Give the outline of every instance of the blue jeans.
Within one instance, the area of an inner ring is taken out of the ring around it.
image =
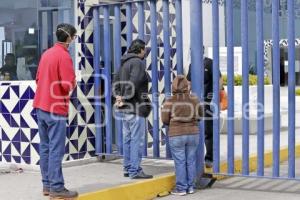
[[[144,145],[145,127],[146,123],[146,119],[137,115],[131,114],[121,113],[122,116],[123,142],[124,161],[123,164],[124,168],[124,172],[128,172],[130,177],[133,177],[139,174],[142,170],[141,166],[140,166],[142,158],[142,153]]]
[[[65,152],[66,130],[66,117],[54,114],[37,109],[36,111],[37,113],[38,125],[40,140],[40,145],[39,149],[40,157],[40,166],[42,177],[43,187],[51,190],[49,191],[58,192],[64,190],[64,180],[62,172],[62,160]]]
[[[169,140],[170,148],[175,165],[176,183],[176,189],[179,191],[185,191],[190,188],[194,187],[194,183],[196,176],[196,152],[199,142],[199,134],[194,134],[196,135],[186,135],[170,137]]]

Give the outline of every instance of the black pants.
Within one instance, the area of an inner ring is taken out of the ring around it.
[[[205,130],[205,142],[206,150],[205,161],[213,161],[213,121],[212,112],[210,108],[210,102],[205,102],[204,111],[205,109],[205,118],[204,122]]]

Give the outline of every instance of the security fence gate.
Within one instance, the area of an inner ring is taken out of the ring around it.
[[[151,88],[148,94],[152,97],[153,107],[149,130],[151,138],[145,137],[146,144],[144,151],[144,156],[156,158],[170,158],[170,154],[167,137],[167,127],[160,128],[159,111],[163,98],[171,94],[171,80],[175,74],[183,74],[183,55],[182,4],[181,0],[165,0],[160,1],[152,0],[148,1],[128,1],[116,2],[94,5],[93,9],[94,27],[93,39],[94,43],[95,100],[96,144],[96,151],[98,155],[109,154],[123,155],[121,121],[117,119],[113,120],[112,97],[112,74],[118,70],[121,64],[120,60],[133,39],[134,35],[146,41],[150,50],[148,58],[151,61],[147,65],[151,71]],[[241,175],[235,172],[235,135],[234,130],[235,124],[234,63],[234,32],[235,26],[233,16],[233,8],[234,0],[225,0],[226,28],[228,110],[227,112],[227,171],[220,171],[220,119],[219,96],[219,67],[220,63],[219,40],[219,0],[212,0],[213,66],[213,91],[214,115],[213,126],[214,150],[213,173],[218,174],[295,179],[295,173],[295,73],[288,73],[288,177],[280,177],[280,62],[279,28],[288,28],[288,72],[295,72],[295,0],[287,0],[288,20],[288,27],[279,27],[279,0],[272,0],[272,37],[273,43],[272,52],[273,74],[272,78],[273,86],[272,90],[273,108],[273,142],[272,163],[273,167],[272,176],[264,175],[265,161],[265,109],[260,109],[265,107],[264,74],[264,19],[263,0],[255,0],[256,18],[256,25],[257,91],[257,110],[256,114],[257,132],[257,159],[256,163],[257,171],[252,173],[250,169],[249,144],[249,59],[248,0],[240,0],[241,18],[240,30],[241,34],[242,60],[242,147]],[[191,59],[191,70],[192,90],[203,101],[204,78],[203,63],[203,2],[198,0],[189,0],[190,6],[190,16],[184,16],[185,18],[190,17]],[[201,127],[200,136],[200,143],[197,153],[197,165],[199,173],[203,171],[204,145],[203,123],[199,123]],[[170,39],[172,18],[176,25],[176,33],[175,40]],[[162,83],[164,89],[159,91],[160,71],[163,71],[164,78]],[[160,154],[160,142],[165,144],[165,157]],[[159,50],[163,50],[162,60],[158,63]],[[175,15],[170,14],[171,4],[175,10]],[[162,39],[158,39],[158,31],[162,32]],[[117,153],[113,149],[113,144],[117,145]],[[166,135],[162,135],[162,130],[166,130]],[[157,10],[158,3],[162,9]],[[159,18],[162,22],[158,25]],[[152,151],[152,156],[147,154]],[[174,59],[176,64],[174,69]],[[104,61],[103,66],[100,61]],[[111,31],[111,22],[113,26]],[[153,141],[149,141],[152,137]]]

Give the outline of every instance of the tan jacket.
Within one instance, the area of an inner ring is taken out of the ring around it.
[[[174,80],[172,86],[172,90],[173,96],[164,103],[161,113],[161,117],[164,124],[169,126],[169,137],[175,136],[193,134],[199,134],[199,121],[203,115],[203,108],[197,96],[190,94],[189,83],[185,77],[186,76],[178,75]]]

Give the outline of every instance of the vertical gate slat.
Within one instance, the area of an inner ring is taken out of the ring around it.
[[[151,26],[151,61],[152,81],[152,91],[153,111],[153,156],[156,157],[160,157],[159,144],[159,116],[158,101],[159,97],[158,90],[158,82],[157,55],[157,23],[157,12],[156,5],[157,1],[155,0],[151,0],[150,3]]]
[[[295,176],[295,12],[295,1],[293,0],[288,0],[288,90],[288,100],[289,104],[288,109],[288,177],[290,178],[294,178]]]
[[[228,111],[227,116],[229,120],[228,121],[228,144],[227,149],[228,155],[227,153],[228,165],[228,173],[230,174],[234,174],[234,61],[234,56],[233,35],[233,4],[232,0],[227,0],[226,4],[227,26],[227,79],[228,101]]]
[[[279,170],[280,160],[279,154],[280,148],[280,60],[279,33],[279,0],[273,0],[272,5],[272,26],[273,48],[273,177],[279,177],[280,169]]]
[[[218,0],[213,0],[212,3],[213,35],[213,103],[214,107],[213,112],[213,167],[214,173],[219,173],[220,167],[219,162],[220,164],[220,145],[219,124],[219,92],[219,78],[220,80],[219,71],[219,7]]]
[[[202,6],[202,1],[194,0],[190,0],[190,19],[199,19],[199,21],[195,20],[190,20],[190,30],[191,52],[191,71],[192,91],[199,97],[197,98],[203,99],[203,91],[204,79],[203,74],[204,70],[202,66],[203,66],[203,29]],[[204,133],[202,127],[204,127],[202,122],[200,126],[201,127],[200,132],[200,145],[198,146],[196,160],[197,178],[200,178],[204,171],[204,167],[203,163],[204,159]]]
[[[144,2],[138,2],[138,29],[138,35],[139,39],[140,39],[144,40],[145,36],[144,28],[145,26],[145,19],[144,6]]]
[[[138,38],[142,40],[146,39],[145,38],[145,31],[144,33],[145,21],[144,4],[144,2],[139,2],[137,3],[138,9]],[[148,127],[146,123],[145,131],[144,146],[143,152],[143,156],[147,156],[148,152],[147,153],[148,145]],[[148,123],[147,121],[145,122]],[[144,62],[146,62],[145,60]]]
[[[132,3],[130,2],[129,1],[126,5],[126,22],[127,34],[126,32],[127,39],[126,37],[127,43],[127,47],[128,49],[131,44],[133,39],[131,38],[133,37],[132,34],[133,30],[132,17]]]
[[[94,30],[93,38],[94,56],[93,62],[94,66],[94,72],[95,90],[94,88],[95,94],[95,119],[96,133],[96,137],[95,146],[96,154],[98,154],[102,153],[102,149],[103,149],[102,143],[103,137],[102,138],[101,119],[101,109],[100,92],[99,94],[100,88],[100,38],[100,26],[99,11],[99,7],[94,7],[93,12],[93,16],[94,22],[93,26]]]
[[[118,71],[121,66],[121,27],[120,8],[120,4],[116,4],[115,6],[114,4],[114,13],[115,17],[114,24],[114,67],[114,74],[118,72]],[[117,137],[117,142],[119,153],[119,154],[123,155],[123,143],[122,124],[122,120],[121,120],[118,112],[115,113],[116,117],[116,121],[115,121]]]
[[[264,41],[263,36],[264,38],[263,21],[263,0],[257,0],[256,3],[256,21],[257,49],[257,76],[258,80],[257,87],[257,120],[258,118],[257,125],[257,157],[258,155],[257,164],[257,175],[259,176],[263,176],[264,174],[264,59],[263,55]]]
[[[106,153],[110,154],[111,153],[112,153],[112,105],[111,99],[112,101],[111,92],[111,55],[110,34],[110,21],[109,14],[110,16],[109,10],[110,6],[106,5],[104,7],[103,5],[104,25],[104,50],[105,48],[104,55],[104,71],[106,79],[105,82],[105,115],[106,145]]]
[[[177,74],[183,74],[183,41],[182,24],[182,4],[181,0],[175,0],[176,16],[176,46],[177,64]]]
[[[163,0],[163,33],[164,53],[164,79],[165,97],[168,98],[171,94],[171,62],[170,57],[171,59],[170,50],[170,23],[169,14],[170,16],[169,9],[169,0]],[[167,158],[171,158],[171,154],[170,149],[168,135],[168,127],[166,127],[166,156]]]
[[[248,175],[249,173],[249,109],[249,62],[248,58],[249,54],[248,49],[248,0],[242,0],[241,3],[241,25],[242,47],[242,77],[243,75],[242,84],[242,107],[243,105],[242,112],[243,116],[242,123],[243,130],[242,141],[243,146],[242,151],[242,161],[243,159],[242,167],[243,165],[242,174],[244,175]]]

